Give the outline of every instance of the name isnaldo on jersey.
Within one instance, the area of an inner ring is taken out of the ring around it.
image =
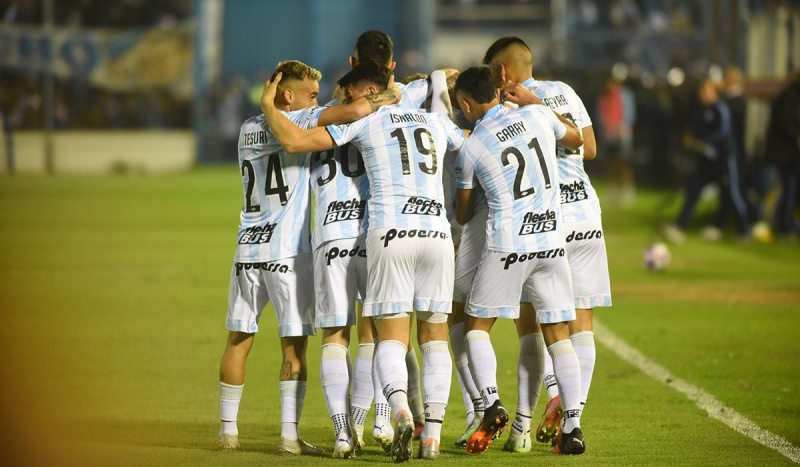
[[[550,232],[556,230],[557,224],[556,215],[555,211],[548,210],[543,213],[527,213],[524,215],[523,222],[519,235],[527,235],[546,232]]]

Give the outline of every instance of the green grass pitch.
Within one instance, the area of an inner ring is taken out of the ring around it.
[[[373,443],[357,460],[279,458],[275,453],[280,431],[278,384],[280,353],[273,315],[267,310],[248,365],[247,382],[239,418],[241,450],[229,454],[214,451],[218,427],[218,363],[224,347],[228,284],[241,199],[239,174],[233,165],[174,175],[146,177],[76,177],[4,176],[0,178],[0,289],[3,371],[0,399],[3,428],[0,445],[4,465],[292,465],[390,463]],[[705,243],[692,238],[683,246],[670,246],[673,262],[665,274],[648,274],[641,265],[642,252],[653,237],[654,211],[669,194],[644,191],[631,212],[605,208],[604,223],[610,260],[614,306],[595,313],[609,329],[677,376],[699,387],[759,425],[798,446],[800,442],[800,249],[797,243]],[[478,458],[451,446],[463,429],[463,405],[455,377],[443,433],[443,454],[438,465],[785,465],[789,459],[712,419],[685,396],[647,376],[598,343],[597,367],[583,423],[588,453],[577,458],[557,457],[538,444],[528,456],[501,452],[505,436]],[[318,371],[320,342],[312,337],[309,352],[309,386],[300,431],[305,440],[331,448],[334,435],[322,395]],[[500,393],[509,409],[515,407],[516,353],[518,345],[511,323],[501,322],[492,336],[498,352]],[[677,210],[677,199],[666,206],[668,216]],[[535,421],[546,402],[542,397]]]

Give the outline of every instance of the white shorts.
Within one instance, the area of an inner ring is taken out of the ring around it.
[[[606,249],[603,233],[601,217],[597,216],[582,221],[570,223],[564,223],[567,256],[572,276],[574,301],[575,307],[579,309],[591,309],[595,307],[608,307],[612,304],[610,288],[610,282]]]
[[[452,302],[454,263],[454,249],[449,233],[431,230],[382,228],[369,231],[367,237],[368,282],[363,311],[365,317],[376,317],[414,311],[450,313]]]
[[[340,239],[325,242],[314,251],[314,276],[316,327],[325,328],[348,326],[354,325],[356,321],[356,312],[355,307],[357,296],[366,294],[367,273],[366,234],[356,238]]]
[[[541,324],[549,324],[574,320],[576,315],[573,303],[572,284],[568,262],[563,247],[550,250],[531,253],[507,253],[484,250],[481,262],[476,273],[466,311],[468,315],[480,318],[504,318],[515,319],[519,317],[519,305],[523,289],[529,293],[530,302],[536,310],[536,320]]]
[[[461,241],[456,255],[455,264],[455,279],[453,299],[458,302],[466,304],[471,287],[474,275],[480,261],[486,242],[486,224],[488,217],[488,209],[482,209],[477,211],[473,217],[464,227],[461,236]]]
[[[307,253],[297,256],[264,263],[235,263],[231,275],[226,328],[231,331],[255,333],[259,330],[258,324],[263,308],[272,300],[279,327],[279,337],[305,336],[314,335],[314,304],[311,284],[313,284],[312,255]]]

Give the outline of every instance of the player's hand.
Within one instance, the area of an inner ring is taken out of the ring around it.
[[[262,92],[261,101],[261,105],[262,111],[266,111],[266,109],[274,107],[274,102],[277,92],[277,88],[278,84],[281,80],[282,76],[282,72],[278,72],[273,82],[269,80],[265,83],[264,89]]]
[[[502,101],[508,101],[518,105],[544,104],[543,102],[526,88],[519,83],[508,83],[501,88],[500,96]]]

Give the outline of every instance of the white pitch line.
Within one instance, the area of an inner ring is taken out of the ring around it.
[[[790,443],[787,439],[763,429],[747,418],[733,409],[726,406],[712,395],[702,389],[675,376],[666,369],[653,361],[618,337],[595,318],[594,323],[594,330],[596,339],[622,359],[633,365],[649,376],[663,383],[684,394],[700,408],[706,411],[710,417],[720,421],[736,431],[752,439],[769,448],[777,451],[796,463],[800,463],[800,448]]]

